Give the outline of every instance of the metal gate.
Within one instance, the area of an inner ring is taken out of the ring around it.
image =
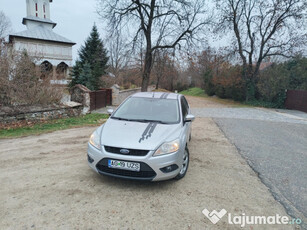
[[[287,96],[285,104],[285,107],[288,109],[298,110],[302,111],[307,112],[307,91],[301,90],[288,90],[287,92]]]
[[[90,97],[90,110],[96,110],[107,106],[108,105],[112,105],[112,89],[101,89],[103,90],[93,91],[89,93]]]

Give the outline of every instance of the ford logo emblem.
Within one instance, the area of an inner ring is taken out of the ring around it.
[[[125,154],[129,154],[130,151],[127,149],[120,149],[120,153]]]

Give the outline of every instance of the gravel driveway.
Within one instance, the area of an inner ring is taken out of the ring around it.
[[[97,175],[88,167],[86,157],[86,145],[89,136],[95,128],[89,127],[66,130],[35,136],[0,141],[0,229],[198,229],[242,229],[237,225],[229,225],[225,215],[215,226],[202,214],[202,210],[206,208],[211,211],[225,209],[228,213],[265,216],[276,215],[287,215],[284,208],[273,197],[268,189],[262,182],[220,130],[211,118],[197,118],[193,124],[193,133],[191,143],[189,147],[191,160],[189,170],[185,178],[179,181],[175,180],[153,183],[124,180]],[[290,225],[253,225],[245,229],[295,229]],[[207,106],[205,101],[202,106]]]

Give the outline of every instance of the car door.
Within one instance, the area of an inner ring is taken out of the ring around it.
[[[180,101],[181,103],[181,109],[183,121],[183,125],[185,136],[185,141],[186,143],[189,142],[190,138],[191,126],[191,122],[184,122],[185,117],[190,113],[190,111],[188,103],[184,96],[182,96]]]

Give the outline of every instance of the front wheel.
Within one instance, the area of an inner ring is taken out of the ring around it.
[[[179,174],[174,178],[178,180],[183,178],[185,175],[188,169],[189,163],[189,151],[187,147],[186,146],[183,157],[183,162],[180,168],[180,171]]]

